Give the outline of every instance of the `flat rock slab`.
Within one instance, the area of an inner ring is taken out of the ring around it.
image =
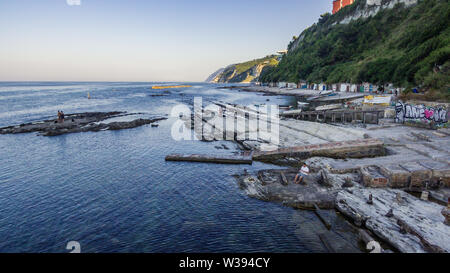
[[[93,132],[109,130],[118,130],[134,128],[166,119],[165,117],[157,117],[149,119],[144,119],[140,118],[129,121],[102,123],[101,122],[109,119],[135,115],[138,115],[124,112],[90,112],[86,113],[66,114],[64,122],[59,122],[55,119],[36,122],[0,128],[0,134],[16,134],[36,132],[44,136],[54,136],[73,133],[93,131]]]
[[[336,208],[342,213],[353,220],[362,224],[380,238],[387,242],[401,252],[411,253],[430,252],[450,252],[450,227],[444,224],[445,218],[442,214],[443,206],[430,202],[421,200],[400,190],[388,189],[354,189],[351,194],[349,191],[340,191],[337,196],[336,201]],[[370,193],[373,197],[373,205],[369,205],[367,202]],[[393,217],[386,216],[390,209],[393,209]]]

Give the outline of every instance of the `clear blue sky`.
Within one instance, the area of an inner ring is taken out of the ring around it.
[[[235,63],[266,56],[286,47],[292,37],[317,21],[321,14],[331,11],[332,0],[146,0],[82,0],[79,6],[68,5],[66,0],[0,0],[0,81],[30,81],[39,80],[62,81],[204,81],[209,74],[222,67]]]

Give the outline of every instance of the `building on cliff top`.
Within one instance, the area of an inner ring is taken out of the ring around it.
[[[344,7],[349,5],[353,4],[355,0],[334,0],[333,3],[333,8],[332,13],[334,14]]]

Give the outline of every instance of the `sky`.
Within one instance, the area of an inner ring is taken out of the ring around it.
[[[306,28],[316,22],[321,14],[332,11],[332,0],[147,0],[0,0],[0,81],[181,81],[196,82],[205,80],[210,74],[227,65],[263,57],[285,49],[294,35],[298,35]]]

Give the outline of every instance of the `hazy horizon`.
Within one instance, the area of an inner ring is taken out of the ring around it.
[[[125,1],[117,0],[81,0],[81,5],[71,5],[67,3],[77,1],[55,0],[29,1],[24,0],[0,0],[0,34],[5,42],[0,45],[0,82],[13,81],[118,82],[201,82],[218,69],[232,64],[263,57],[286,48],[293,35],[298,35],[307,27],[316,22],[321,14],[331,11],[332,0],[287,0],[283,1],[265,0],[233,0],[225,2],[200,0],[189,1],[173,0],[154,0],[150,1],[134,0]]]

